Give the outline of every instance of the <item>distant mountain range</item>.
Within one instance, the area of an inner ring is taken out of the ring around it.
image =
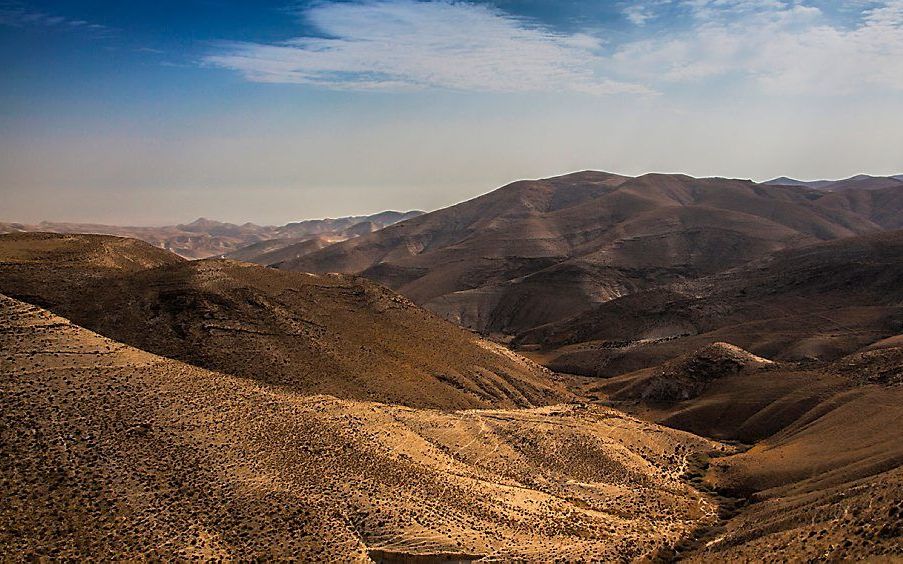
[[[897,187],[903,185],[903,175],[884,177],[879,177],[867,175],[857,175],[846,179],[838,180],[826,180],[804,181],[794,179],[786,177],[780,177],[766,182],[763,184],[774,185],[800,186],[828,191],[840,191],[854,189],[875,190],[892,187]]]
[[[262,226],[251,223],[239,225],[200,218],[188,224],[157,227],[134,227],[76,223],[42,222],[38,224],[0,223],[0,233],[31,232],[39,231],[61,233],[102,234],[136,238],[191,259],[227,255],[249,246],[268,241],[279,240],[277,244],[265,245],[259,249],[253,248],[238,254],[236,258],[253,261],[257,254],[315,238],[328,243],[344,240],[388,226],[424,213],[417,211],[402,212],[386,211],[371,215],[301,221],[279,226]]]
[[[783,249],[903,227],[903,181],[884,179],[888,186],[880,189],[871,178],[851,178],[843,190],[812,189],[804,186],[759,184],[750,181],[667,174],[649,174],[634,178],[601,172],[586,171],[548,179],[516,182],[469,201],[437,211],[277,264],[282,269],[315,272],[340,272],[360,274],[396,290],[443,317],[484,334],[512,336],[573,317],[599,304],[651,288],[692,280],[728,269]]]

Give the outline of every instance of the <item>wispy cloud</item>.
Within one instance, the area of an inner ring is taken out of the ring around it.
[[[402,91],[429,88],[505,92],[528,91],[576,91],[596,94],[669,92],[676,83],[701,85],[718,79],[771,94],[813,94],[842,95],[866,91],[903,91],[903,0],[855,0],[827,13],[819,8],[831,5],[825,0],[636,0],[624,4],[622,14],[646,38],[625,39],[636,35],[612,34],[607,42],[596,33],[559,32],[534,21],[516,17],[494,7],[457,0],[376,0],[336,1],[320,1],[299,14],[314,33],[276,44],[222,42],[204,60],[206,64],[238,71],[249,80],[259,82],[312,84],[337,89]]]
[[[52,28],[62,30],[80,30],[95,33],[103,33],[109,31],[109,28],[103,25],[76,18],[71,18],[60,15],[34,10],[19,2],[0,2],[0,25],[10,27],[37,27]]]
[[[724,77],[739,81],[747,80],[770,93],[813,94],[841,94],[878,89],[903,90],[903,0],[861,3],[862,8],[853,21],[831,21],[816,5],[796,0],[675,0],[689,12],[694,22],[690,29],[621,45],[612,59],[611,69],[633,79],[655,83],[696,81]]]
[[[279,44],[223,43],[204,60],[208,64],[241,72],[248,80],[261,82],[313,84],[332,88],[366,90],[404,90],[439,88],[472,91],[575,91],[596,94],[630,93],[647,95],[652,91],[644,86],[597,75],[596,66],[604,61],[601,39],[587,34],[555,32],[539,24],[515,17],[489,6],[451,0],[424,2],[412,0],[371,0],[359,2],[323,2],[305,10],[301,15],[318,32],[317,37],[303,36]]]

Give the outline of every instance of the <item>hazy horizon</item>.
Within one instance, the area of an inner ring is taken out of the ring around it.
[[[236,223],[280,224],[305,219],[367,214],[389,209],[430,211],[466,200],[518,179],[546,177],[578,170],[605,170],[633,176],[654,171],[765,180],[781,176],[806,179],[843,178],[858,174],[897,175],[903,168],[903,0],[831,2],[824,1],[666,0],[601,2],[401,0],[228,2],[199,0],[112,5],[101,1],[0,0],[0,58],[0,192],[3,220],[33,223],[42,220],[140,226],[180,223],[203,217]]]
[[[43,222],[54,223],[91,224],[124,227],[162,227],[189,224],[195,221],[208,220],[239,225],[250,223],[262,226],[275,226],[304,221],[341,218],[346,217],[364,217],[384,212],[393,211],[403,213],[417,211],[427,213],[448,207],[480,196],[511,183],[521,180],[534,180],[530,178],[520,178],[511,180],[455,202],[432,209],[420,209],[416,208],[406,209],[389,208],[350,213],[340,213],[306,217],[300,217],[274,223],[258,222],[241,217],[230,219],[201,214],[183,219],[160,220],[155,222],[133,223],[95,221],[91,219],[42,219],[25,220],[0,217],[0,222],[5,223],[39,224]],[[791,178],[798,181],[809,182],[843,180],[850,177],[838,178],[816,177],[818,178]],[[726,176],[726,178],[763,182],[787,176],[781,175],[776,177],[764,179],[744,179],[736,177]],[[591,169],[583,169],[557,174],[548,175],[544,178],[564,175]],[[682,172],[649,172],[641,174],[687,174]],[[902,177],[902,173],[881,176],[889,176]],[[879,176],[865,173],[861,173],[870,176]]]

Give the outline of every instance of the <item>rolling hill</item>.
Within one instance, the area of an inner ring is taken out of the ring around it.
[[[903,433],[903,265],[903,190],[856,177],[857,186],[835,189],[658,174],[633,178],[588,171],[545,180],[517,182],[474,200],[380,229],[369,219],[343,228],[349,240],[329,245],[339,224],[298,226],[318,233],[255,243],[227,259],[188,260],[143,241],[112,236],[35,233],[0,234],[0,421],[0,556],[27,559],[298,559],[310,561],[438,562],[587,560],[630,561],[891,560],[903,558]],[[198,221],[192,229],[226,236],[232,227]],[[507,339],[511,350],[447,321]]]
[[[641,421],[605,407],[557,406],[514,411],[496,410],[442,412],[300,394],[177,362],[112,341],[39,308],[0,295],[0,371],[4,376],[0,406],[0,478],[5,496],[0,518],[0,555],[28,559],[298,559],[306,561],[441,561],[653,558],[718,520],[716,503],[679,478],[690,457],[731,449],[718,443]]]
[[[903,231],[890,231],[781,251],[733,269],[690,282],[661,287],[613,300],[568,320],[526,332],[513,341],[516,346],[543,349],[536,353],[547,365],[561,371],[594,376],[611,376],[655,365],[708,344],[725,341],[774,360],[831,361],[903,331]]]
[[[543,405],[569,400],[571,396],[551,379],[548,370],[432,315],[398,295],[368,281],[343,275],[313,275],[280,271],[218,258],[190,262],[138,241],[111,237],[41,234],[0,235],[0,292],[47,308],[97,332],[138,348],[203,367],[310,394],[327,393],[340,397],[445,409]]]
[[[820,204],[825,207],[851,212],[866,218],[885,229],[903,229],[903,182],[901,185],[871,190],[848,190],[829,193],[819,200]]]
[[[246,246],[226,254],[224,258],[245,262],[249,262],[266,266],[303,256],[321,249],[331,244],[345,239],[319,235],[295,238],[280,238],[263,241]]]
[[[823,192],[800,187],[759,185],[749,181],[654,174],[633,178],[598,172],[583,172],[544,180],[515,182],[483,196],[278,264],[282,269],[315,272],[341,272],[359,274],[392,288],[445,318],[485,334],[515,335],[545,324],[566,319],[612,299],[657,286],[713,274],[782,249],[878,231],[883,227],[850,205],[822,205]]]
[[[854,354],[828,364],[809,366],[769,361],[727,344],[718,343],[658,366],[605,380],[585,381],[581,391],[665,425],[724,440],[740,440],[750,446],[738,453],[704,460],[696,479],[724,495],[739,499],[734,517],[708,532],[690,559],[703,561],[760,559],[764,556],[780,560],[890,558],[903,554],[899,539],[903,529],[901,493],[903,483],[903,433],[896,423],[903,414],[903,348],[891,346]]]
[[[698,393],[642,408],[643,416],[709,434],[755,441],[753,448],[738,448],[632,417],[609,407],[578,405],[512,410],[434,411],[300,394],[247,379],[213,372],[141,351],[93,333],[47,311],[0,295],[0,368],[6,376],[0,403],[0,477],[7,497],[0,519],[0,540],[5,552],[33,558],[277,558],[289,555],[307,560],[437,561],[587,559],[685,559],[700,561],[775,558],[900,558],[902,455],[898,421],[902,407],[901,349],[892,347],[854,355],[819,371],[766,361],[724,344],[690,355],[658,372],[664,378],[702,377],[707,383]],[[630,377],[642,388],[645,376],[640,374]]]

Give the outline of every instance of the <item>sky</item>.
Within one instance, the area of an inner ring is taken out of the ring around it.
[[[138,0],[0,0],[0,221],[64,221],[138,225],[172,224],[203,217],[242,223],[280,224],[299,219],[413,209],[434,210],[481,194],[514,180],[591,169],[634,175],[657,171],[764,180],[779,176],[812,179],[903,173],[903,0],[494,0],[318,0],[314,1]]]

